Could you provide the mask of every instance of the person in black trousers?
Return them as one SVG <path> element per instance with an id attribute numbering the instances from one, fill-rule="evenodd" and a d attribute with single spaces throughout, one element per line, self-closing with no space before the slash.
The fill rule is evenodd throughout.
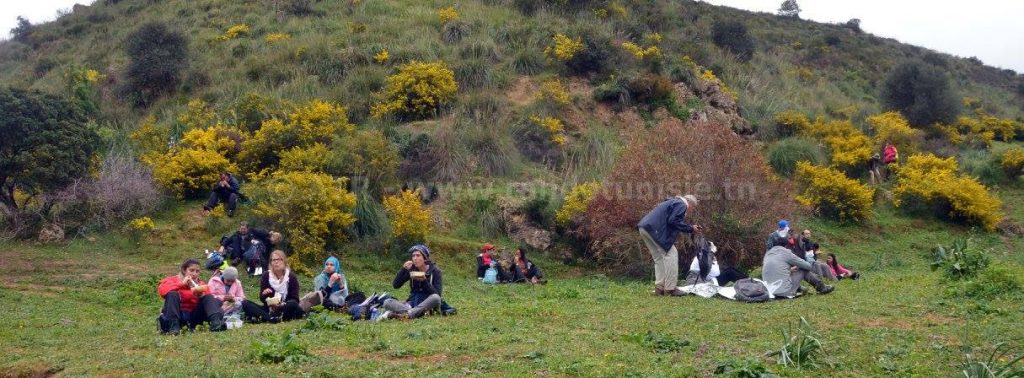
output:
<path id="1" fill-rule="evenodd" d="M 296 275 L 288 268 L 287 257 L 282 250 L 274 250 L 270 256 L 269 271 L 262 276 L 259 295 L 262 305 L 246 300 L 243 304 L 243 310 L 249 322 L 270 322 L 287 321 L 301 318 L 306 315 L 299 304 L 301 288 Z"/>
<path id="2" fill-rule="evenodd" d="M 225 172 L 221 173 L 218 181 L 214 186 L 211 191 L 210 197 L 204 207 L 204 213 L 208 214 L 220 203 L 225 203 L 228 217 L 233 217 L 240 197 L 240 185 L 237 179 L 230 173 Z"/>

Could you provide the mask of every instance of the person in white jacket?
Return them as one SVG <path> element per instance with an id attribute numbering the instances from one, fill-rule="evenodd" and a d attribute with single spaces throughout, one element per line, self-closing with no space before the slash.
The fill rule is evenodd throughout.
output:
<path id="1" fill-rule="evenodd" d="M 717 248 L 714 244 L 709 242 L 710 246 L 710 267 L 707 273 L 702 279 L 700 276 L 700 269 L 699 256 L 695 256 L 692 260 L 690 267 L 685 279 L 685 285 L 693 285 L 698 283 L 707 282 L 712 283 L 718 286 L 725 286 L 740 279 L 749 278 L 746 274 L 732 267 L 728 267 L 722 270 L 716 256 Z"/>

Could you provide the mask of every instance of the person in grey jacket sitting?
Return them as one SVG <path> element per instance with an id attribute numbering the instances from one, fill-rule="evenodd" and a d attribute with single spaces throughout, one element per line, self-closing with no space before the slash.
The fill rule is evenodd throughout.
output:
<path id="1" fill-rule="evenodd" d="M 826 294 L 834 290 L 833 286 L 825 285 L 817 274 L 812 272 L 813 266 L 805 260 L 798 257 L 787 248 L 788 241 L 781 239 L 777 239 L 772 248 L 767 251 L 763 260 L 762 273 L 763 279 L 770 288 L 774 288 L 772 294 L 777 297 L 794 297 L 800 288 L 800 281 L 806 281 L 813 285 L 819 294 Z"/>

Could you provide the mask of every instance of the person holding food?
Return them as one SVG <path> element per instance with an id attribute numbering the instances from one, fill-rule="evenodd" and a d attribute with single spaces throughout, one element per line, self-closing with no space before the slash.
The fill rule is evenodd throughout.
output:
<path id="1" fill-rule="evenodd" d="M 280 250 L 274 250 L 270 255 L 269 274 L 264 274 L 261 279 L 260 292 L 259 296 L 264 305 L 261 306 L 248 300 L 243 303 L 243 308 L 248 322 L 277 322 L 282 320 L 287 321 L 304 317 L 305 313 L 299 305 L 300 285 L 296 275 L 289 269 L 286 254 Z"/>
<path id="2" fill-rule="evenodd" d="M 441 306 L 442 302 L 442 272 L 430 259 L 430 250 L 424 245 L 415 245 L 409 249 L 411 260 L 405 262 L 396 275 L 393 281 L 393 287 L 397 289 L 402 287 L 406 282 L 410 282 L 410 296 L 405 302 L 391 298 L 384 301 L 383 306 L 385 312 L 377 319 L 398 318 L 418 318 Z"/>
<path id="3" fill-rule="evenodd" d="M 199 261 L 191 258 L 184 261 L 181 265 L 179 273 L 165 278 L 159 282 L 157 289 L 158 293 L 164 300 L 164 305 L 158 320 L 160 332 L 165 334 L 178 335 L 183 324 L 193 331 L 198 324 L 208 322 L 210 331 L 216 332 L 225 330 L 226 326 L 221 308 L 221 301 L 211 295 L 207 286 L 199 277 L 201 269 Z"/>

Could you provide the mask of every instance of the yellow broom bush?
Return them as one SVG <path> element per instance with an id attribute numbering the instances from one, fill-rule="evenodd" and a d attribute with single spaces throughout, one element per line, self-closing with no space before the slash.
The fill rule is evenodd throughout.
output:
<path id="1" fill-rule="evenodd" d="M 870 218 L 873 211 L 873 190 L 856 180 L 848 178 L 843 172 L 829 167 L 816 166 L 805 161 L 797 162 L 796 178 L 803 188 L 802 192 L 795 198 L 803 205 L 812 207 L 815 211 L 823 216 L 845 221 L 861 222 Z"/>

